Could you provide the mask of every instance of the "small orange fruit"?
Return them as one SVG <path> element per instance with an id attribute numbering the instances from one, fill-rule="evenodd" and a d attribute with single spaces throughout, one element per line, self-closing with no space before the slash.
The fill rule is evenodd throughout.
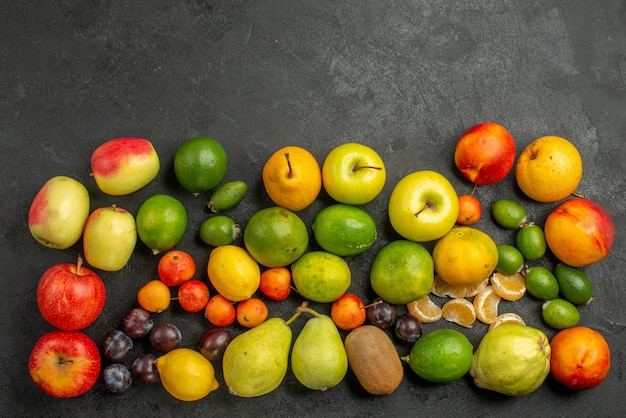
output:
<path id="1" fill-rule="evenodd" d="M 491 284 L 495 293 L 502 298 L 509 301 L 515 301 L 520 299 L 526 292 L 526 288 L 524 278 L 521 273 L 517 273 L 507 276 L 497 272 L 495 272 L 491 277 Z"/>
<path id="2" fill-rule="evenodd" d="M 205 307 L 205 316 L 211 324 L 217 327 L 226 327 L 234 323 L 236 319 L 236 310 L 232 302 L 220 295 L 216 295 L 211 297 Z"/>
<path id="3" fill-rule="evenodd" d="M 287 298 L 291 291 L 291 285 L 292 281 L 291 272 L 287 267 L 275 267 L 264 270 L 261 274 L 259 288 L 262 293 L 274 300 L 283 300 Z"/>
<path id="4" fill-rule="evenodd" d="M 442 317 L 447 321 L 452 322 L 467 328 L 471 328 L 476 319 L 476 312 L 473 304 L 469 300 L 462 298 L 455 298 L 446 302 L 442 307 Z"/>
<path id="5" fill-rule="evenodd" d="M 142 308 L 149 312 L 154 312 L 158 313 L 163 311 L 169 307 L 171 299 L 171 295 L 169 287 L 160 280 L 154 279 L 145 284 L 142 288 L 140 288 L 137 294 L 137 301 Z"/>
<path id="6" fill-rule="evenodd" d="M 489 329 L 490 330 L 498 326 L 505 324 L 514 324 L 525 325 L 525 321 L 523 319 L 519 314 L 511 312 L 507 312 L 497 316 L 495 320 L 490 324 Z"/>
<path id="7" fill-rule="evenodd" d="M 442 309 L 436 304 L 431 300 L 429 295 L 426 295 L 414 301 L 407 304 L 407 311 L 412 315 L 419 319 L 423 323 L 430 323 L 435 322 L 442 318 Z"/>
<path id="8" fill-rule="evenodd" d="M 157 268 L 157 272 L 160 279 L 168 286 L 177 286 L 190 279 L 195 275 L 196 269 L 196 265 L 191 255 L 186 252 L 179 250 L 171 250 L 164 254 L 159 261 Z"/>
<path id="9" fill-rule="evenodd" d="M 250 298 L 238 303 L 236 307 L 236 312 L 237 322 L 241 325 L 248 328 L 252 328 L 260 324 L 266 320 L 268 315 L 268 309 L 265 303 L 261 299 L 255 298 Z"/>
<path id="10" fill-rule="evenodd" d="M 472 195 L 461 195 L 458 197 L 459 201 L 459 213 L 457 219 L 457 223 L 461 225 L 471 225 L 479 221 L 481 217 L 482 213 L 482 208 L 480 202 L 477 198 Z"/>
<path id="11" fill-rule="evenodd" d="M 501 297 L 496 294 L 492 286 L 486 286 L 481 292 L 476 295 L 473 301 L 477 319 L 486 324 L 490 324 L 493 323 L 498 315 L 498 309 Z"/>

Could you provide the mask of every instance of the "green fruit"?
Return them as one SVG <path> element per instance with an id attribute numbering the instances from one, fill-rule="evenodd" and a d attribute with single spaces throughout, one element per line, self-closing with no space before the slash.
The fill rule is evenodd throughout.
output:
<path id="1" fill-rule="evenodd" d="M 434 280 L 434 263 L 431 254 L 419 243 L 406 240 L 399 240 L 388 243 L 380 250 L 373 261 L 370 272 L 370 282 L 375 293 L 388 303 L 397 304 L 406 304 L 427 295 L 431 290 Z"/>
<path id="2" fill-rule="evenodd" d="M 376 224 L 373 218 L 365 211 L 355 206 L 343 204 L 333 204 L 321 210 L 315 218 L 312 228 L 315 239 L 322 249 L 340 256 L 353 256 L 362 253 L 371 247 L 377 238 Z"/>
<path id="3" fill-rule="evenodd" d="M 174 167 L 175 175 L 180 184 L 187 190 L 196 194 L 212 189 L 220 183 L 226 173 L 228 165 L 228 160 L 227 155 L 223 147 L 217 140 L 206 137 L 197 137 L 185 141 L 178 149 L 174 157 Z"/>
<path id="4" fill-rule="evenodd" d="M 158 194 L 146 199 L 139 208 L 136 216 L 137 232 L 141 241 L 152 250 L 154 254 L 173 248 L 182 238 L 186 229 L 187 223 L 187 214 L 185 208 L 181 202 L 177 199 L 168 195 Z"/>
<path id="5" fill-rule="evenodd" d="M 470 372 L 476 386 L 510 396 L 522 396 L 532 393 L 542 385 L 550 370 L 550 359 L 551 349 L 548 338 L 543 332 L 532 327 L 518 324 L 502 324 L 488 331 L 483 337 L 473 357 Z"/>
<path id="6" fill-rule="evenodd" d="M 214 247 L 231 244 L 239 235 L 241 231 L 239 225 L 237 225 L 233 219 L 227 216 L 218 215 L 207 219 L 200 225 L 199 235 L 202 241 L 207 244 Z"/>
<path id="7" fill-rule="evenodd" d="M 351 273 L 348 264 L 340 257 L 325 251 L 312 251 L 301 256 L 291 267 L 293 282 L 298 292 L 305 298 L 315 302 L 326 303 L 335 301 L 345 293 L 351 284 Z"/>
<path id="8" fill-rule="evenodd" d="M 525 226 L 519 229 L 516 234 L 516 246 L 526 260 L 533 261 L 543 257 L 546 251 L 547 247 L 545 236 L 543 231 L 538 225 L 533 224 L 531 225 Z"/>
<path id="9" fill-rule="evenodd" d="M 220 186 L 211 196 L 207 205 L 212 212 L 217 212 L 229 209 L 235 206 L 244 198 L 248 191 L 248 187 L 246 183 L 242 181 L 231 181 Z"/>
<path id="10" fill-rule="evenodd" d="M 438 383 L 447 383 L 462 378 L 469 370 L 472 362 L 473 352 L 473 347 L 469 340 L 460 331 L 444 328 L 426 333 L 415 342 L 408 356 L 402 358 L 418 376 L 428 381 Z"/>
<path id="11" fill-rule="evenodd" d="M 524 265 L 524 257 L 520 251 L 512 245 L 504 244 L 497 244 L 498 256 L 498 261 L 495 270 L 505 276 L 509 276 L 521 271 Z"/>
<path id="12" fill-rule="evenodd" d="M 542 316 L 545 322 L 551 327 L 559 330 L 573 327 L 579 324 L 580 318 L 580 314 L 575 305 L 564 299 L 553 299 L 545 302 L 542 306 Z"/>
<path id="13" fill-rule="evenodd" d="M 492 206 L 492 216 L 497 223 L 504 228 L 515 229 L 519 227 L 527 220 L 527 215 L 526 211 L 522 205 L 515 201 L 510 199 L 499 199 Z"/>
<path id="14" fill-rule="evenodd" d="M 593 290 L 591 282 L 587 275 L 581 270 L 577 268 L 569 266 L 560 262 L 555 268 L 555 275 L 559 285 L 562 296 L 570 302 L 576 305 L 588 305 L 593 299 Z"/>
<path id="15" fill-rule="evenodd" d="M 537 299 L 548 300 L 556 298 L 559 293 L 559 285 L 557 279 L 551 271 L 541 266 L 534 266 L 525 274 L 524 279 L 525 285 L 528 292 Z"/>

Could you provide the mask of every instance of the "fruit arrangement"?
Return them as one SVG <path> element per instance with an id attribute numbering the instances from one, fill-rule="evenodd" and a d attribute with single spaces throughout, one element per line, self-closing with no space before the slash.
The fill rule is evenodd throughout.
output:
<path id="1" fill-rule="evenodd" d="M 274 151 L 259 172 L 266 196 L 274 205 L 254 212 L 241 227 L 228 213 L 248 196 L 248 184 L 237 179 L 224 182 L 229 157 L 217 139 L 196 137 L 179 144 L 172 167 L 179 186 L 196 197 L 208 193 L 205 208 L 211 213 L 196 229 L 199 241 L 208 248 L 206 260 L 195 259 L 179 244 L 189 229 L 186 205 L 174 196 L 158 193 L 143 201 L 135 214 L 114 205 L 89 211 L 90 197 L 84 185 L 68 176 L 51 177 L 33 199 L 27 222 L 34 239 L 50 249 L 67 250 L 82 240 L 84 260 L 50 267 L 40 278 L 36 300 L 43 318 L 57 329 L 42 336 L 33 347 L 28 366 L 33 381 L 47 394 L 60 398 L 78 396 L 92 389 L 99 377 L 110 392 L 123 393 L 135 382 L 158 384 L 177 400 L 196 401 L 220 389 L 215 368 L 220 366 L 227 389 L 233 396 L 258 397 L 276 390 L 289 370 L 304 387 L 318 391 L 332 390 L 351 371 L 364 391 L 374 396 L 392 393 L 403 382 L 405 367 L 427 382 L 446 384 L 469 374 L 477 387 L 511 396 L 527 395 L 539 388 L 550 373 L 563 385 L 576 390 L 591 389 L 602 382 L 610 370 L 610 347 L 597 331 L 579 325 L 583 307 L 594 301 L 592 284 L 583 267 L 603 260 L 610 253 L 615 237 L 611 215 L 596 202 L 575 193 L 582 175 L 582 161 L 574 145 L 561 137 L 541 137 L 523 149 L 517 161 L 515 140 L 503 126 L 488 121 L 469 128 L 458 140 L 452 161 L 474 190 L 460 196 L 447 178 L 432 169 L 410 172 L 395 184 L 386 206 L 389 223 L 398 238 L 379 247 L 368 270 L 372 300 L 350 291 L 354 278 L 349 261 L 375 248 L 379 227 L 364 206 L 379 196 L 385 185 L 388 167 L 375 149 L 353 142 L 330 149 L 322 165 L 304 147 L 290 146 Z M 104 195 L 130 195 L 150 183 L 160 172 L 160 158 L 149 140 L 119 137 L 95 148 L 91 161 L 94 181 Z M 96 343 L 84 332 L 105 308 L 106 286 L 96 271 L 116 273 L 131 261 L 138 245 L 143 245 L 155 256 L 154 269 L 157 277 L 142 284 L 121 323 Z M 513 169 L 519 190 L 537 202 L 558 204 L 540 226 L 517 200 L 505 195 L 484 211 L 475 191 L 503 180 Z M 195 347 L 182 346 L 184 327 L 158 318 L 176 302 L 184 314 L 202 314 L 208 328 Z M 552 341 L 514 312 L 500 312 L 501 301 L 516 302 L 526 296 L 545 302 L 536 315 L 557 332 Z M 511 241 L 497 242 L 474 224 L 488 213 L 501 231 L 510 233 Z M 297 213 L 317 202 L 323 190 L 332 202 L 319 210 L 310 226 Z M 290 297 L 300 302 L 290 318 L 275 317 L 270 307 Z M 487 326 L 479 345 L 475 348 L 462 331 L 479 323 Z M 557 264 L 550 270 L 537 261 L 550 256 Z M 305 323 L 295 337 L 291 326 L 296 320 Z M 130 359 L 137 344 L 150 348 Z M 446 321 L 442 329 L 428 329 L 436 321 Z M 311 308 L 309 302 L 328 309 L 326 313 Z M 407 355 L 399 355 L 397 344 L 407 347 Z M 206 274 L 197 266 L 206 261 Z"/>

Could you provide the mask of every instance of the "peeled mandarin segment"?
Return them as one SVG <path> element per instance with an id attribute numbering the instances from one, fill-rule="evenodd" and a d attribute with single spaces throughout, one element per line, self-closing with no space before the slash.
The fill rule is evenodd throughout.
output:
<path id="1" fill-rule="evenodd" d="M 489 277 L 487 277 L 481 282 L 475 285 L 465 287 L 465 293 L 464 297 L 468 298 L 469 297 L 473 297 L 479 294 L 489 283 Z"/>
<path id="2" fill-rule="evenodd" d="M 442 308 L 442 317 L 446 320 L 467 328 L 471 328 L 476 319 L 476 314 L 474 306 L 469 300 L 462 298 L 454 298 L 445 303 Z"/>
<path id="3" fill-rule="evenodd" d="M 444 297 L 457 298 L 461 298 L 465 297 L 466 289 L 462 286 L 455 286 L 448 283 L 442 279 L 439 275 L 435 275 L 433 286 L 431 291 L 435 296 Z"/>
<path id="4" fill-rule="evenodd" d="M 509 312 L 498 315 L 494 321 L 490 324 L 489 329 L 490 330 L 498 326 L 505 324 L 514 324 L 525 325 L 525 322 L 520 315 L 512 312 Z"/>
<path id="5" fill-rule="evenodd" d="M 498 315 L 498 309 L 501 297 L 495 294 L 492 286 L 486 286 L 481 292 L 477 294 L 473 301 L 477 319 L 486 324 L 490 324 L 493 323 Z"/>
<path id="6" fill-rule="evenodd" d="M 412 315 L 419 319 L 423 323 L 431 323 L 441 319 L 442 315 L 442 309 L 437 305 L 430 299 L 429 295 L 426 295 L 421 298 L 407 304 L 407 311 Z"/>
<path id="7" fill-rule="evenodd" d="M 526 292 L 526 288 L 523 275 L 520 273 L 516 273 L 512 275 L 508 276 L 495 272 L 491 277 L 491 284 L 495 293 L 502 298 L 509 301 L 515 301 L 520 299 Z"/>

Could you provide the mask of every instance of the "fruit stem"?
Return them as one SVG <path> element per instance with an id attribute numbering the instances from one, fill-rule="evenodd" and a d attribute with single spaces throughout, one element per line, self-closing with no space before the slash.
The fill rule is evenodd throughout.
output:
<path id="1" fill-rule="evenodd" d="M 322 315 L 317 312 L 311 308 L 310 308 L 306 306 L 298 306 L 296 310 L 298 311 L 296 312 L 304 312 L 308 313 L 317 318 L 320 318 Z"/>
<path id="2" fill-rule="evenodd" d="M 576 192 L 572 192 L 572 195 L 576 197 L 583 198 L 587 198 L 587 196 L 581 193 Z"/>
<path id="3" fill-rule="evenodd" d="M 289 156 L 289 152 L 285 152 L 284 154 L 287 161 L 287 166 L 288 164 L 289 171 L 287 176 L 290 178 L 293 176 L 292 166 L 291 165 Z"/>
<path id="4" fill-rule="evenodd" d="M 400 359 L 405 362 L 408 363 L 409 363 L 410 359 L 410 356 L 408 355 L 404 356 L 403 355 Z"/>
<path id="5" fill-rule="evenodd" d="M 364 166 L 357 166 L 353 167 L 352 171 L 353 173 L 358 170 L 361 169 L 367 168 L 369 169 L 382 170 L 382 167 L 378 167 L 374 166 L 362 165 Z"/>
<path id="6" fill-rule="evenodd" d="M 374 302 L 373 302 L 370 304 L 363 306 L 363 309 L 367 309 L 367 308 L 380 304 L 384 303 L 383 302 L 383 300 L 379 300 Z"/>
<path id="7" fill-rule="evenodd" d="M 417 211 L 414 215 L 416 217 L 420 215 L 421 213 L 422 212 L 430 207 L 430 205 L 427 201 L 427 203 L 425 203 L 424 207 Z"/>
<path id="8" fill-rule="evenodd" d="M 308 304 L 308 301 L 304 301 L 301 306 L 297 308 L 297 312 L 290 318 L 286 321 L 285 320 L 285 325 L 289 325 L 298 318 L 301 314 L 302 313 L 299 308 L 306 308 Z"/>
<path id="9" fill-rule="evenodd" d="M 83 259 L 80 254 L 79 254 L 77 258 L 76 270 L 76 274 L 79 275 L 80 275 L 80 271 L 83 263 Z"/>
<path id="10" fill-rule="evenodd" d="M 477 188 L 477 184 L 475 182 L 470 195 L 473 196 Z"/>

